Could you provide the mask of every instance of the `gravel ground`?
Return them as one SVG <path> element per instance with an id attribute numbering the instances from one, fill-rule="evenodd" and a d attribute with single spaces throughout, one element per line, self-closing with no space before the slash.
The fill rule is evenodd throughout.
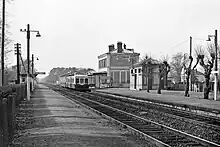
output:
<path id="1" fill-rule="evenodd" d="M 91 136 L 84 132 L 80 132 L 84 129 L 87 130 L 87 128 L 83 128 L 84 125 L 80 124 L 82 128 L 74 128 L 74 132 L 71 132 L 71 126 L 73 123 L 67 121 L 72 118 L 68 117 L 54 117 L 51 113 L 47 108 L 46 99 L 42 98 L 40 99 L 35 99 L 28 102 L 26 101 L 21 102 L 21 103 L 17 109 L 16 126 L 15 134 L 14 135 L 13 140 L 10 144 L 10 147 L 33 147 L 37 146 L 38 147 L 49 146 L 53 147 L 53 146 L 57 147 L 64 146 L 79 147 L 83 146 L 88 147 L 86 146 L 97 147 L 118 147 L 116 146 L 125 147 L 131 147 L 135 146 L 140 147 L 144 147 L 148 146 L 150 147 L 155 146 L 148 142 L 143 140 L 132 134 L 127 130 L 107 120 L 102 119 L 97 123 L 101 128 L 105 129 L 107 128 L 113 132 L 112 137 L 108 132 L 104 133 L 100 136 L 97 132 L 97 137 L 93 132 L 98 131 L 93 128 L 90 128 L 94 134 Z M 93 117 L 94 114 L 87 110 L 82 108 L 87 117 L 89 118 Z M 56 133 L 57 127 L 61 132 L 64 131 L 64 133 Z M 73 124 L 78 126 L 77 122 Z M 62 123 L 58 121 L 65 121 Z M 77 105 L 76 107 L 82 107 Z M 34 134 L 29 132 L 35 132 Z M 42 132 L 38 134 L 38 132 Z M 56 111 L 59 112 L 59 110 Z"/>
<path id="2" fill-rule="evenodd" d="M 95 99 L 102 103 L 105 103 L 106 105 L 110 104 L 110 105 L 114 104 L 114 107 L 116 107 L 120 109 L 128 112 L 133 113 L 140 116 L 151 120 L 170 127 L 199 137 L 207 140 L 215 142 L 219 144 L 220 142 L 220 129 L 218 128 L 214 128 L 205 124 L 200 124 L 196 122 L 192 121 L 190 121 L 186 118 L 179 118 L 169 114 L 161 112 L 158 111 L 147 107 L 148 106 L 140 106 L 136 104 L 135 105 L 123 102 L 120 102 L 116 100 L 108 100 L 104 98 L 98 97 L 95 98 Z"/>
<path id="3" fill-rule="evenodd" d="M 156 110 L 152 109 L 148 109 L 147 107 L 135 106 L 137 111 L 135 111 L 135 108 L 133 111 L 128 109 L 127 111 L 129 111 L 135 113 L 135 114 L 145 118 L 165 125 L 175 129 L 180 130 L 187 133 L 197 136 L 204 139 L 212 141 L 218 143 L 220 143 L 220 129 L 218 128 L 214 128 L 205 124 L 200 124 L 189 120 L 184 118 L 179 118 L 166 113 L 160 112 Z M 127 103 L 127 108 L 132 108 L 133 106 L 134 105 L 128 104 Z"/>

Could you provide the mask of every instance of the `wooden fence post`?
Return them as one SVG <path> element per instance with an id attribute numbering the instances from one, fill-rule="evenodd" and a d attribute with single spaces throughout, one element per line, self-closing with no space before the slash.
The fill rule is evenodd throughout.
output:
<path id="1" fill-rule="evenodd" d="M 8 132 L 9 138 L 10 140 L 8 141 L 11 141 L 11 138 L 13 134 L 15 127 L 15 117 L 14 119 L 15 115 L 15 96 L 16 96 L 14 93 L 13 95 L 10 95 L 9 94 L 7 103 L 8 107 L 7 105 L 8 112 L 7 110 L 8 118 Z"/>
<path id="2" fill-rule="evenodd" d="M 2 98 L 0 98 L 0 117 L 1 115 L 0 120 L 0 146 L 3 146 L 3 124 L 4 120 L 3 116 L 4 112 L 3 114 L 3 109 Z M 3 96 L 2 93 L 1 96 Z"/>
<path id="3" fill-rule="evenodd" d="M 7 107 L 7 98 L 3 98 L 2 102 L 3 110 L 3 147 L 7 147 L 8 145 L 8 117 L 7 112 L 8 114 Z"/>

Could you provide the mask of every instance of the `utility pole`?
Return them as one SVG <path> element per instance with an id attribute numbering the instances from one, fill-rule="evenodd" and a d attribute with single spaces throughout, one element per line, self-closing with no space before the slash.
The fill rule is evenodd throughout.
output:
<path id="1" fill-rule="evenodd" d="M 32 75 L 34 75 L 34 54 L 32 54 Z"/>
<path id="2" fill-rule="evenodd" d="M 215 74 L 214 72 L 215 76 L 214 91 L 214 100 L 217 100 L 217 94 L 218 80 L 218 66 L 217 63 L 218 65 L 217 59 L 218 61 L 218 55 L 217 57 L 218 52 L 217 37 L 217 30 L 215 30 Z"/>
<path id="3" fill-rule="evenodd" d="M 28 75 L 29 77 L 30 71 L 30 26 L 28 23 L 27 28 L 27 62 L 28 68 L 27 69 Z"/>
<path id="4" fill-rule="evenodd" d="M 30 26 L 31 25 L 27 24 L 27 66 L 28 64 L 27 71 L 27 99 L 29 102 L 30 98 L 30 80 L 29 82 L 30 78 L 29 80 L 30 72 Z"/>
<path id="5" fill-rule="evenodd" d="M 208 40 L 206 41 L 211 41 L 211 39 L 209 38 L 214 37 L 215 51 L 215 64 L 214 71 L 211 73 L 214 73 L 215 78 L 214 81 L 214 100 L 217 100 L 217 94 L 218 80 L 218 60 L 217 62 L 218 58 L 218 50 L 217 35 L 217 30 L 215 30 L 215 35 L 208 35 Z"/>
<path id="6" fill-rule="evenodd" d="M 192 70 L 191 69 L 191 66 L 189 70 L 191 70 L 190 72 L 190 91 L 192 91 L 192 72 L 195 72 Z M 190 35 L 190 55 L 188 56 L 192 57 L 192 37 Z"/>
<path id="7" fill-rule="evenodd" d="M 192 38 L 190 35 L 190 49 L 189 58 L 190 62 L 189 60 L 189 65 L 187 68 L 185 64 L 184 66 L 185 70 L 184 77 L 186 73 L 186 81 L 185 92 L 184 96 L 189 97 L 190 96 L 189 93 L 189 85 L 191 90 L 192 90 L 192 72 L 193 70 L 191 68 L 193 60 L 192 55 Z"/>
<path id="8" fill-rule="evenodd" d="M 2 46 L 1 51 L 1 61 L 2 75 L 2 86 L 4 86 L 4 44 L 5 38 L 4 40 L 5 36 L 5 0 L 2 0 L 3 4 L 2 2 L 2 41 L 1 48 Z"/>
<path id="9" fill-rule="evenodd" d="M 30 98 L 30 78 L 29 80 L 30 76 L 30 32 L 37 32 L 37 33 L 36 37 L 40 37 L 41 36 L 39 32 L 39 31 L 34 30 L 30 30 L 30 26 L 31 25 L 27 24 L 27 31 L 25 28 L 24 30 L 20 29 L 21 32 L 27 32 L 27 62 L 28 66 L 27 73 L 27 99 L 29 102 Z"/>
<path id="10" fill-rule="evenodd" d="M 20 64 L 19 60 L 20 54 L 20 50 L 21 46 L 20 45 L 22 44 L 16 43 L 15 46 L 16 51 L 15 49 L 16 52 L 15 53 L 17 56 L 17 79 L 16 83 L 19 84 L 20 84 Z"/>
<path id="11" fill-rule="evenodd" d="M 32 80 L 33 78 L 32 83 L 32 91 L 34 91 L 34 54 L 32 54 Z"/>

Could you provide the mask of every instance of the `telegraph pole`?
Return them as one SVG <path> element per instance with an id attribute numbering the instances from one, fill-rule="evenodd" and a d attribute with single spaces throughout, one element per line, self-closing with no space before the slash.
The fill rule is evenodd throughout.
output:
<path id="1" fill-rule="evenodd" d="M 28 23 L 27 28 L 27 63 L 28 67 L 27 72 L 28 72 L 28 76 L 29 78 L 30 70 L 30 26 Z"/>
<path id="2" fill-rule="evenodd" d="M 34 54 L 32 54 L 32 89 L 30 90 L 34 91 Z"/>
<path id="3" fill-rule="evenodd" d="M 4 40 L 5 36 L 5 0 L 2 0 L 3 4 L 2 2 L 2 42 L 1 47 L 2 45 L 1 52 L 1 61 L 2 75 L 2 86 L 4 86 L 4 42 L 5 38 Z"/>
<path id="4" fill-rule="evenodd" d="M 16 53 L 15 53 L 17 56 L 17 82 L 15 83 L 20 84 L 20 61 L 19 63 L 20 50 L 21 46 L 20 45 L 22 44 L 17 43 L 16 45 L 15 43 L 15 47 L 16 51 L 15 49 Z"/>
<path id="5" fill-rule="evenodd" d="M 27 66 L 28 64 L 27 71 L 27 99 L 29 102 L 30 98 L 30 80 L 29 82 L 30 79 L 29 78 L 30 74 L 29 76 L 30 72 L 30 26 L 31 25 L 27 24 Z"/>
<path id="6" fill-rule="evenodd" d="M 190 91 L 192 91 L 192 72 L 195 72 L 191 70 L 191 66 L 189 70 L 190 70 Z M 192 57 L 192 37 L 190 35 L 190 55 L 188 56 Z"/>
<path id="7" fill-rule="evenodd" d="M 34 54 L 32 54 L 32 75 L 34 75 Z"/>
<path id="8" fill-rule="evenodd" d="M 217 63 L 218 65 L 217 59 L 218 61 L 218 55 L 217 57 L 218 52 L 217 37 L 217 30 L 215 30 L 215 74 L 214 72 L 215 77 L 214 90 L 214 100 L 217 100 L 217 94 L 218 80 L 218 66 Z"/>

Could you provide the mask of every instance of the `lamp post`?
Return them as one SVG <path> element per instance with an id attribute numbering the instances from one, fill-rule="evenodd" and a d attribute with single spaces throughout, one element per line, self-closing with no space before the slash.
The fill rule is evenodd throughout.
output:
<path id="1" fill-rule="evenodd" d="M 208 40 L 206 41 L 211 41 L 211 39 L 209 38 L 214 37 L 215 47 L 215 69 L 214 73 L 215 77 L 214 86 L 214 100 L 217 100 L 217 91 L 218 79 L 217 81 L 218 77 L 218 64 L 217 66 L 218 55 L 217 57 L 218 52 L 217 49 L 218 51 L 217 38 L 217 30 L 215 30 L 215 35 L 208 35 Z"/>
<path id="2" fill-rule="evenodd" d="M 25 29 L 21 30 L 23 29 L 20 29 L 21 32 L 27 32 L 27 65 L 28 63 L 27 72 L 27 99 L 29 102 L 30 98 L 30 84 L 29 80 L 30 72 L 30 32 L 37 32 L 37 33 L 36 37 L 40 37 L 41 36 L 39 32 L 40 31 L 30 30 L 30 26 L 31 25 L 27 24 L 27 30 Z"/>

